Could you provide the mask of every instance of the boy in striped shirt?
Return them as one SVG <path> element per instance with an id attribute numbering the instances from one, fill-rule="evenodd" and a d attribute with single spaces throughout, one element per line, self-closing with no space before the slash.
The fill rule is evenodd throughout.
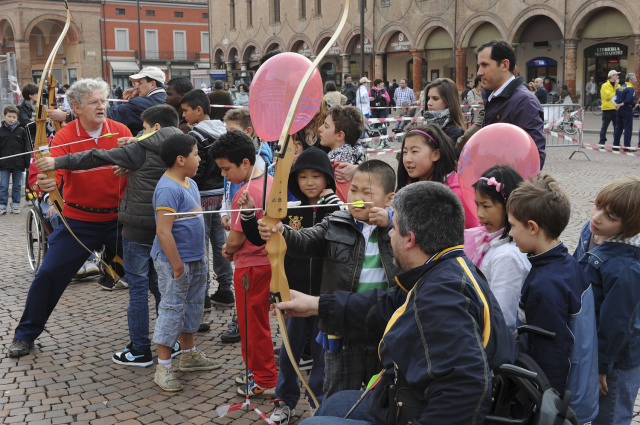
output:
<path id="1" fill-rule="evenodd" d="M 395 285 L 395 276 L 401 271 L 395 264 L 389 234 L 391 214 L 387 209 L 394 195 L 395 173 L 391 166 L 381 160 L 370 160 L 359 165 L 353 176 L 347 197 L 348 210 L 335 212 L 317 225 L 297 231 L 280 223 L 272 230 L 260 222 L 260 234 L 266 241 L 273 231 L 282 231 L 288 246 L 287 255 L 307 258 L 320 256 L 323 260 L 323 273 L 321 293 L 327 294 L 339 291 L 361 292 L 378 288 L 384 290 Z M 358 339 L 345 339 L 335 329 L 331 329 L 321 320 L 319 324 L 320 331 L 317 340 L 325 349 L 325 371 L 324 384 L 325 398 L 337 392 L 345 390 L 359 390 L 375 374 L 381 370 L 377 350 L 378 339 L 373 335 L 364 334 Z"/>

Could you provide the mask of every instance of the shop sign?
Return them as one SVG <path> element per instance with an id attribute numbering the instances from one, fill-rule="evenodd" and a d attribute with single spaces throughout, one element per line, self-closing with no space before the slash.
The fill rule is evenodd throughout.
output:
<path id="1" fill-rule="evenodd" d="M 392 52 L 409 51 L 412 45 L 403 32 L 398 32 L 388 42 L 386 52 Z"/>
<path id="2" fill-rule="evenodd" d="M 624 45 L 615 43 L 603 43 L 592 46 L 585 49 L 584 54 L 585 58 L 598 57 L 619 57 L 617 56 L 627 57 L 628 47 Z"/>
<path id="3" fill-rule="evenodd" d="M 250 59 L 250 61 L 259 61 L 261 57 L 258 50 L 253 50 L 253 54 L 252 52 L 249 57 Z"/>
<path id="4" fill-rule="evenodd" d="M 373 47 L 367 37 L 364 38 L 365 49 L 365 53 L 370 53 L 373 51 Z M 360 53 L 362 46 L 360 39 L 359 40 L 357 45 L 356 45 L 353 53 Z"/>
<path id="5" fill-rule="evenodd" d="M 205 70 L 190 70 L 190 73 L 191 77 L 202 76 L 206 76 L 209 74 L 209 70 L 203 69 Z"/>
<path id="6" fill-rule="evenodd" d="M 311 50 L 308 45 L 307 43 L 302 43 L 301 48 L 298 49 L 297 52 L 298 53 L 306 57 L 310 57 L 311 55 Z"/>
<path id="7" fill-rule="evenodd" d="M 337 42 L 334 42 L 333 46 L 330 48 L 327 54 L 335 56 L 340 55 L 341 51 L 340 52 L 340 48 L 337 44 Z"/>

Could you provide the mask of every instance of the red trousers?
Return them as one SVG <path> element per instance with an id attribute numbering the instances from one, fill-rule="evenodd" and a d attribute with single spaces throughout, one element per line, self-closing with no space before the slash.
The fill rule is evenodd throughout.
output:
<path id="1" fill-rule="evenodd" d="M 276 386 L 278 374 L 275 362 L 269 319 L 270 301 L 269 291 L 271 275 L 271 265 L 235 268 L 234 275 L 234 285 L 243 359 L 254 375 L 256 384 L 264 388 L 271 388 Z M 249 289 L 246 295 L 246 308 L 245 304 L 245 292 L 242 280 L 244 273 L 249 277 Z M 245 311 L 246 309 L 248 326 L 245 328 Z M 244 334 L 247 329 L 248 335 Z"/>

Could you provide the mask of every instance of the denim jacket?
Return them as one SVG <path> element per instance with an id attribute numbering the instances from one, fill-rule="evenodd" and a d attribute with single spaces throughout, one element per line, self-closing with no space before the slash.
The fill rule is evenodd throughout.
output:
<path id="1" fill-rule="evenodd" d="M 579 245 L 574 253 L 593 287 L 598 329 L 598 373 L 610 375 L 613 369 L 630 369 L 640 364 L 640 235 L 625 239 L 618 237 L 612 238 L 588 252 L 589 242 L 591 237 L 590 222 L 587 222 L 581 232 Z"/>

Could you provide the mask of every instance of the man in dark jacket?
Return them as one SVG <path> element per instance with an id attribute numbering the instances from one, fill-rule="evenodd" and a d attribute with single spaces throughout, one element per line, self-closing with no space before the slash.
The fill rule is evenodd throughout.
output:
<path id="1" fill-rule="evenodd" d="M 546 90 L 543 85 L 543 81 L 542 78 L 536 78 L 534 81 L 534 85 L 536 86 L 536 90 L 535 95 L 536 97 L 539 101 L 541 105 L 546 104 L 547 104 L 548 100 L 548 95 Z"/>
<path id="2" fill-rule="evenodd" d="M 546 155 L 545 149 L 546 143 L 546 138 L 543 132 L 544 116 L 540 103 L 529 89 L 523 85 L 523 77 L 515 78 L 514 73 L 516 55 L 510 44 L 503 40 L 493 40 L 478 47 L 476 51 L 478 66 L 477 75 L 482 78 L 483 86 L 482 92 L 485 108 L 485 114 L 482 127 L 499 122 L 512 124 L 521 128 L 530 135 L 538 148 L 540 159 L 540 168 L 543 168 Z"/>
<path id="3" fill-rule="evenodd" d="M 384 369 L 381 379 L 372 389 L 367 401 L 358 405 L 349 418 L 376 424 L 396 423 L 465 425 L 482 424 L 491 404 L 491 370 L 501 364 L 514 362 L 517 354 L 514 340 L 507 328 L 501 311 L 485 280 L 465 255 L 462 248 L 464 237 L 464 213 L 461 203 L 451 190 L 436 182 L 418 182 L 405 187 L 396 194 L 392 202 L 395 211 L 390 234 L 395 260 L 404 272 L 397 276 L 398 285 L 385 292 L 376 290 L 356 294 L 341 292 L 313 297 L 291 291 L 292 301 L 279 303 L 277 307 L 285 311 L 287 316 L 306 316 L 315 314 L 343 331 L 345 335 L 367 336 L 379 342 L 379 353 Z M 301 424 L 327 423 L 323 416 L 332 416 L 331 423 L 339 425 L 362 391 L 344 391 L 324 401 L 314 416 Z"/>
<path id="4" fill-rule="evenodd" d="M 346 105 L 356 106 L 356 97 L 357 89 L 356 85 L 352 81 L 352 75 L 348 73 L 343 76 L 345 80 L 342 86 L 341 93 L 347 97 Z"/>
<path id="5" fill-rule="evenodd" d="M 142 112 L 152 106 L 157 105 L 164 104 L 166 95 L 164 88 L 164 84 L 166 79 L 165 73 L 157 67 L 148 67 L 142 69 L 140 72 L 129 77 L 132 82 L 133 88 L 126 89 L 123 96 L 129 102 L 123 102 L 109 109 L 108 114 L 109 118 L 122 123 L 126 125 L 134 136 L 142 132 L 143 128 L 141 116 Z"/>

